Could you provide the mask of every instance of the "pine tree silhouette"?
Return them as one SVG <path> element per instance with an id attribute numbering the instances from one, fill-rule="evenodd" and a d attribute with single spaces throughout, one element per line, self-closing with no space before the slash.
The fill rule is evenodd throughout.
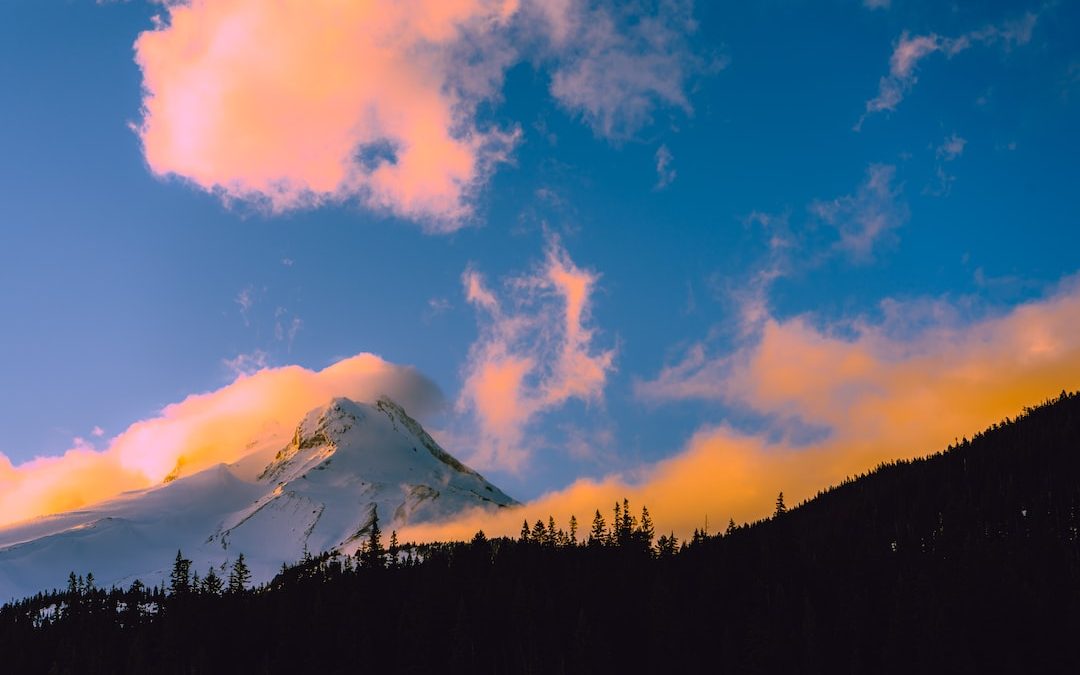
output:
<path id="1" fill-rule="evenodd" d="M 234 563 L 230 571 L 227 588 L 228 592 L 233 594 L 244 592 L 251 579 L 251 572 L 246 564 L 244 554 L 240 553 L 237 559 Z"/>
<path id="2" fill-rule="evenodd" d="M 191 590 L 191 567 L 192 561 L 184 558 L 181 551 L 178 549 L 170 577 L 170 594 L 177 596 L 187 595 Z"/>

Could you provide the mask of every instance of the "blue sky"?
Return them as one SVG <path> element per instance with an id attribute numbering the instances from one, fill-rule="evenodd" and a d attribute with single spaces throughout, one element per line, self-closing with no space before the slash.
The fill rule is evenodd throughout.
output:
<path id="1" fill-rule="evenodd" d="M 887 2 L 875 9 L 858 1 L 645 4 L 615 18 L 615 31 L 629 32 L 650 16 L 679 37 L 663 51 L 681 102 L 645 84 L 620 84 L 608 119 L 589 115 L 591 101 L 553 95 L 553 83 L 572 58 L 561 52 L 516 54 L 467 115 L 476 128 L 518 129 L 517 143 L 475 185 L 465 218 L 433 230 L 431 216 L 374 206 L 357 196 L 273 211 L 253 200 L 229 199 L 148 164 L 139 130 L 146 91 L 132 44 L 168 9 L 145 2 L 7 0 L 0 9 L 0 76 L 5 94 L 0 111 L 0 305 L 4 337 L 0 357 L 0 451 L 15 464 L 69 450 L 77 436 L 101 450 L 129 425 L 186 396 L 227 386 L 237 374 L 229 362 L 244 354 L 253 365 L 320 368 L 361 351 L 415 367 L 436 382 L 449 403 L 431 419 L 456 454 L 469 458 L 478 410 L 458 402 L 488 319 L 466 296 L 461 275 L 473 269 L 510 305 L 515 289 L 502 281 L 536 273 L 554 246 L 595 279 L 589 301 L 587 354 L 615 350 L 613 363 L 592 394 L 562 398 L 524 420 L 529 460 L 515 468 L 492 462 L 484 473 L 516 497 L 529 499 L 583 476 L 599 477 L 677 454 L 695 431 L 725 423 L 743 431 L 814 436 L 815 419 L 722 396 L 652 396 L 641 393 L 696 346 L 715 361 L 755 343 L 754 307 L 778 323 L 802 317 L 826 333 L 852 338 L 868 324 L 890 335 L 923 334 L 928 324 L 959 330 L 1052 295 L 1080 267 L 1076 157 L 1080 149 L 1080 10 L 1075 2 Z M 892 109 L 865 114 L 899 47 L 920 35 L 937 40 L 898 81 L 903 97 Z M 777 419 L 799 417 L 801 433 Z M 923 309 L 890 314 L 896 304 Z"/>

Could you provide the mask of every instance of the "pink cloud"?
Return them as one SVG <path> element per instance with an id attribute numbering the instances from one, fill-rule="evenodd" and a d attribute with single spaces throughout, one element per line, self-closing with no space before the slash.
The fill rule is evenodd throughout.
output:
<path id="1" fill-rule="evenodd" d="M 608 373 L 613 369 L 614 350 L 595 350 L 594 333 L 590 325 L 590 299 L 599 276 L 576 266 L 556 239 L 551 240 L 544 264 L 533 273 L 507 282 L 509 312 L 474 269 L 462 275 L 467 299 L 482 312 L 481 336 L 471 348 L 458 408 L 473 413 L 479 430 L 479 447 L 470 461 L 478 466 L 520 470 L 528 459 L 529 445 L 523 438 L 528 423 L 539 414 L 574 399 L 590 402 L 600 402 Z"/>
<path id="2" fill-rule="evenodd" d="M 228 201 L 252 202 L 274 212 L 345 202 L 419 221 L 432 231 L 450 231 L 462 226 L 472 211 L 476 196 L 498 163 L 507 160 L 520 135 L 518 129 L 479 124 L 476 113 L 479 104 L 500 98 L 505 70 L 524 59 L 552 68 L 552 94 L 604 136 L 626 136 L 646 123 L 655 109 L 666 104 L 690 111 L 683 87 L 695 61 L 682 35 L 693 26 L 688 3 L 662 3 L 659 12 L 638 16 L 641 8 L 571 0 L 420 0 L 411 4 L 381 0 L 351 3 L 332 0 L 194 0 L 164 3 L 154 29 L 141 33 L 134 46 L 143 77 L 143 111 L 137 128 L 150 169 L 160 176 L 177 176 Z"/>
<path id="3" fill-rule="evenodd" d="M 337 395 L 370 401 L 385 393 L 422 416 L 442 400 L 435 385 L 411 368 L 394 365 L 370 354 L 359 354 L 316 372 L 296 366 L 259 370 L 251 374 L 238 376 L 234 382 L 213 392 L 190 395 L 182 401 L 166 406 L 159 414 L 131 425 L 100 452 L 79 439 L 63 456 L 38 458 L 15 467 L 0 454 L 0 525 L 80 507 L 118 495 L 122 491 L 151 487 L 169 476 L 186 475 L 217 464 L 237 461 L 248 451 L 249 443 L 256 439 L 285 444 L 296 422 L 309 410 Z"/>
<path id="4" fill-rule="evenodd" d="M 551 92 L 567 109 L 581 116 L 599 136 L 615 138 L 629 137 L 652 121 L 653 111 L 662 106 L 676 107 L 688 114 L 693 110 L 685 92 L 686 82 L 692 74 L 705 69 L 705 65 L 688 46 L 687 39 L 696 29 L 691 2 L 674 1 L 656 4 L 655 12 L 636 15 L 637 4 L 558 2 L 546 10 L 556 48 L 557 64 L 552 75 Z M 713 67 L 723 67 L 724 61 L 716 61 Z"/>
<path id="5" fill-rule="evenodd" d="M 144 80 L 143 119 L 139 129 L 148 163 L 155 173 L 179 175 L 228 199 L 256 200 L 276 212 L 330 201 L 359 200 L 370 207 L 429 222 L 433 228 L 452 229 L 468 209 L 468 197 L 517 139 L 514 131 L 478 128 L 470 115 L 478 100 L 494 91 L 467 92 L 447 85 L 458 64 L 453 49 L 466 36 L 491 31 L 504 22 L 516 3 L 491 0 L 428 0 L 408 5 L 394 2 L 344 3 L 327 0 L 286 0 L 268 3 L 257 0 L 193 0 L 189 3 L 167 5 L 156 29 L 141 34 L 134 47 Z"/>
<path id="6" fill-rule="evenodd" d="M 858 130 L 869 115 L 880 112 L 893 111 L 917 82 L 917 69 L 920 62 L 934 53 L 941 52 L 951 57 L 976 45 L 1002 45 L 1005 50 L 1030 42 L 1039 14 L 1029 12 L 1019 19 L 992 25 L 952 38 L 932 34 L 911 36 L 906 30 L 902 33 L 893 50 L 890 60 L 889 74 L 880 78 L 878 95 L 866 102 L 865 112 L 854 127 Z"/>

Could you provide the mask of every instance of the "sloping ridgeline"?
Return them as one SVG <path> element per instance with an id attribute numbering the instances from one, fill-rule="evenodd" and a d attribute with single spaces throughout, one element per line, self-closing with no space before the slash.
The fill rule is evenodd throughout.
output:
<path id="1" fill-rule="evenodd" d="M 1080 537 L 1080 395 L 1065 395 L 927 459 L 888 464 L 769 519 L 675 546 L 653 546 L 648 524 L 621 511 L 610 528 L 585 513 L 578 543 L 553 523 L 532 525 L 524 537 L 405 548 L 392 557 L 366 551 L 359 561 L 323 556 L 286 571 L 264 588 L 221 594 L 214 588 L 170 594 L 161 589 L 97 590 L 75 583 L 69 591 L 43 595 L 0 609 L 0 652 L 6 672 L 365 672 L 378 668 L 401 672 L 799 672 L 803 673 L 1018 672 L 1080 672 Z"/>

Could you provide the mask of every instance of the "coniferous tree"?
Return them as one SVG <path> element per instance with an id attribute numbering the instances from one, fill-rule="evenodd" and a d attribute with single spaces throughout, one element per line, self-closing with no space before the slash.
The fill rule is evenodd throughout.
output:
<path id="1" fill-rule="evenodd" d="M 544 544 L 546 541 L 546 529 L 542 521 L 538 519 L 534 524 L 531 536 L 533 541 L 540 544 Z"/>
<path id="2" fill-rule="evenodd" d="M 607 543 L 608 536 L 606 523 L 598 508 L 595 513 L 589 536 L 588 544 L 591 546 L 601 546 Z"/>
<path id="3" fill-rule="evenodd" d="M 633 537 L 633 533 L 636 525 L 636 519 L 631 515 L 628 498 L 623 498 L 623 518 L 622 525 L 620 529 L 620 544 L 629 543 Z"/>
<path id="4" fill-rule="evenodd" d="M 787 512 L 787 508 L 785 504 L 783 492 L 781 491 L 778 495 L 776 500 L 774 517 L 778 517 L 783 516 Z"/>
<path id="5" fill-rule="evenodd" d="M 397 567 L 399 562 L 398 558 L 399 558 L 400 547 L 397 535 L 396 530 L 392 530 L 389 545 L 388 552 L 390 565 L 393 567 Z"/>
<path id="6" fill-rule="evenodd" d="M 204 594 L 217 596 L 221 594 L 223 589 L 223 583 L 221 579 L 217 574 L 212 565 L 202 581 L 201 590 Z"/>
<path id="7" fill-rule="evenodd" d="M 372 520 L 367 543 L 364 553 L 361 559 L 364 566 L 370 568 L 380 568 L 385 566 L 385 551 L 381 542 L 381 532 L 378 519 L 377 507 L 373 507 L 372 516 Z"/>
<path id="8" fill-rule="evenodd" d="M 647 507 L 643 506 L 640 524 L 638 532 L 642 542 L 646 549 L 651 550 L 653 539 L 655 534 L 653 524 L 649 513 Z"/>
<path id="9" fill-rule="evenodd" d="M 237 559 L 234 563 L 230 571 L 227 588 L 229 593 L 240 593 L 246 590 L 247 586 L 251 579 L 251 572 L 246 564 L 244 554 L 240 553 Z"/>
<path id="10" fill-rule="evenodd" d="M 569 523 L 569 544 L 572 546 L 576 546 L 577 542 L 576 537 L 578 525 L 575 515 L 571 515 Z"/>
<path id="11" fill-rule="evenodd" d="M 530 538 L 530 528 L 526 518 L 523 523 L 519 539 L 523 543 L 527 543 Z"/>
<path id="12" fill-rule="evenodd" d="M 170 594 L 177 596 L 187 595 L 191 590 L 191 567 L 192 561 L 184 558 L 181 551 L 178 550 L 170 577 Z"/>

